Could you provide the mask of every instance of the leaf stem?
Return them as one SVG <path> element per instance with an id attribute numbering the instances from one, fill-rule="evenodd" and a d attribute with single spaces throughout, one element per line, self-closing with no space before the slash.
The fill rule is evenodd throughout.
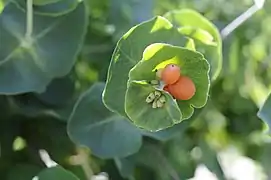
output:
<path id="1" fill-rule="evenodd" d="M 92 180 L 94 173 L 90 165 L 89 164 L 89 160 L 88 162 L 89 157 L 88 153 L 83 149 L 82 148 L 78 148 L 78 154 L 80 158 L 80 164 L 83 170 L 85 175 L 88 180 Z"/>
<path id="2" fill-rule="evenodd" d="M 26 18 L 26 32 L 25 36 L 26 40 L 30 40 L 29 41 L 31 40 L 31 36 L 33 31 L 33 0 L 27 0 Z"/>

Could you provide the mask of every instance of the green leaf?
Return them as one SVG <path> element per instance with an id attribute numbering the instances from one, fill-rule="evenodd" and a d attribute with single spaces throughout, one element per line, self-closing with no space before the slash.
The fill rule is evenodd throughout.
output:
<path id="1" fill-rule="evenodd" d="M 160 141 L 166 141 L 181 133 L 184 133 L 187 128 L 191 122 L 189 121 L 191 120 L 186 120 L 188 121 L 184 121 L 172 127 L 156 132 L 151 132 L 144 130 L 141 131 L 142 135 L 150 137 Z"/>
<path id="2" fill-rule="evenodd" d="M 42 168 L 38 166 L 30 164 L 23 163 L 21 164 L 16 164 L 13 168 L 9 170 L 7 178 L 7 180 L 29 180 L 31 179 L 38 173 L 42 170 Z"/>
<path id="3" fill-rule="evenodd" d="M 216 46 L 217 44 L 214 40 L 213 36 L 207 31 L 202 29 L 197 28 L 188 26 L 186 26 L 178 28 L 178 31 L 183 34 L 201 42 L 202 43 L 206 44 L 207 45 L 211 45 Z"/>
<path id="4" fill-rule="evenodd" d="M 123 178 L 133 178 L 134 170 L 135 172 L 136 160 L 136 156 L 132 155 L 133 156 L 129 156 L 125 158 L 114 158 L 114 161 L 120 173 Z"/>
<path id="5" fill-rule="evenodd" d="M 14 3 L 9 3 L 5 8 L 3 12 L 0 16 L 0 22 L 1 42 L 5 42 L 5 46 L 0 46 L 0 94 L 15 94 L 27 92 L 43 92 L 51 80 L 51 79 L 64 76 L 70 71 L 76 59 L 77 54 L 81 47 L 85 35 L 87 23 L 86 9 L 84 4 L 82 1 L 74 11 L 66 15 L 55 18 L 37 15 L 35 16 L 33 33 L 30 40 L 25 37 L 26 16 L 25 13 L 18 9 Z"/>
<path id="6" fill-rule="evenodd" d="M 26 142 L 26 152 L 28 157 L 39 157 L 38 150 L 39 149 L 44 149 L 49 152 L 52 159 L 60 164 L 67 163 L 67 158 L 76 153 L 76 147 L 72 142 L 67 134 L 66 128 L 67 124 L 56 119 L 50 116 L 39 116 L 35 118 L 31 118 L 23 116 L 17 116 L 15 120 L 23 122 L 24 124 L 23 130 L 27 131 L 22 135 Z M 28 151 L 31 149 L 37 149 L 36 151 Z"/>
<path id="7" fill-rule="evenodd" d="M 6 119 L 10 114 L 11 113 L 10 104 L 9 100 L 7 96 L 0 96 L 0 106 L 1 112 L 2 110 L 1 117 L 2 119 Z"/>
<path id="8" fill-rule="evenodd" d="M 79 2 L 78 0 L 49 0 L 49 2 L 47 2 L 41 5 L 37 5 L 33 7 L 34 14 L 48 16 L 58 16 L 66 14 L 74 10 L 77 6 Z M 17 1 L 14 1 L 21 10 L 25 12 L 26 10 L 26 1 L 19 0 L 15 0 Z M 42 3 L 41 0 L 40 3 Z M 53 2 L 54 1 L 56 2 Z M 35 2 L 34 3 L 35 5 Z"/>
<path id="9" fill-rule="evenodd" d="M 129 28 L 148 19 L 153 17 L 153 13 L 152 11 L 154 7 L 154 3 L 153 0 L 141 1 L 143 0 L 112 0 L 109 5 L 110 9 L 109 13 L 109 22 L 114 25 L 115 25 L 116 29 L 115 33 L 114 34 L 114 39 L 118 40 Z"/>
<path id="10" fill-rule="evenodd" d="M 36 5 L 44 5 L 54 3 L 62 0 L 33 0 L 33 4 Z"/>
<path id="11" fill-rule="evenodd" d="M 170 63 L 174 63 L 179 65 L 181 69 L 181 73 L 191 78 L 195 84 L 196 89 L 196 93 L 191 99 L 186 101 L 182 101 L 178 100 L 177 102 L 181 111 L 182 115 L 181 119 L 187 119 L 191 117 L 194 111 L 193 107 L 200 108 L 206 104 L 208 97 L 210 82 L 208 75 L 209 69 L 209 63 L 205 60 L 201 54 L 181 47 L 173 46 L 166 44 L 158 43 L 154 43 L 146 48 L 144 52 L 142 61 L 141 61 L 130 70 L 129 76 L 130 80 L 135 80 L 139 81 L 144 80 L 149 81 L 155 79 L 156 74 L 154 70 L 158 67 L 162 67 Z M 145 100 L 148 95 L 144 94 L 146 97 L 135 96 L 137 95 L 133 94 L 134 96 L 129 98 L 134 99 L 138 101 L 142 101 L 142 105 L 138 106 L 140 108 L 144 107 L 143 104 L 144 102 L 146 104 Z M 129 115 L 127 111 L 126 112 L 133 122 L 134 120 Z M 126 104 L 128 101 L 128 97 L 126 94 Z M 145 118 L 141 117 L 141 121 L 144 121 Z M 137 106 L 130 106 L 136 108 Z M 160 123 L 161 127 L 163 125 Z M 146 115 L 143 116 L 147 117 Z"/>
<path id="12" fill-rule="evenodd" d="M 63 106 L 67 104 L 71 101 L 75 91 L 75 87 L 74 83 L 70 77 L 64 76 L 66 77 L 61 78 L 57 78 L 52 80 L 50 84 L 47 86 L 46 91 L 40 94 L 35 94 L 38 99 L 39 99 L 46 104 L 50 106 L 53 106 L 58 107 Z M 65 91 L 62 90 L 65 89 Z"/>
<path id="13" fill-rule="evenodd" d="M 187 39 L 182 36 L 172 25 L 169 21 L 162 17 L 158 16 L 148 21 L 146 21 L 130 29 L 119 41 L 112 56 L 111 62 L 109 67 L 105 89 L 103 93 L 103 101 L 107 108 L 122 115 L 123 116 L 127 116 L 124 109 L 125 95 L 127 87 L 128 75 L 131 68 L 139 62 L 142 58 L 143 52 L 148 45 L 155 43 L 167 43 L 178 46 L 185 46 Z M 116 99 L 118 100 L 116 103 Z"/>
<path id="14" fill-rule="evenodd" d="M 138 151 L 141 145 L 142 138 L 139 130 L 128 121 L 127 119 L 109 111 L 104 105 L 102 101 L 102 92 L 104 88 L 104 84 L 102 83 L 95 84 L 79 98 L 75 106 L 69 120 L 68 125 L 68 133 L 71 139 L 75 142 L 79 144 L 87 146 L 91 149 L 93 154 L 101 158 L 105 158 L 122 157 L 130 155 Z"/>
<path id="15" fill-rule="evenodd" d="M 166 102 L 163 107 L 154 109 L 152 106 L 152 103 L 148 103 L 145 101 L 149 94 L 157 90 L 148 84 L 143 84 L 133 81 L 129 82 L 125 100 L 125 110 L 128 116 L 133 122 L 137 126 L 144 129 L 151 131 L 158 131 L 172 126 L 181 122 L 182 118 L 181 111 L 180 111 L 176 102 L 171 95 L 165 92 L 161 91 L 161 93 L 166 97 Z"/>
<path id="16" fill-rule="evenodd" d="M 0 14 L 1 14 L 4 8 L 7 4 L 11 2 L 11 0 L 0 0 Z"/>
<path id="17" fill-rule="evenodd" d="M 37 117 L 41 115 L 49 115 L 54 117 L 58 119 L 59 120 L 66 122 L 68 119 L 75 103 L 74 100 L 64 105 L 59 106 L 50 106 L 39 99 L 38 100 L 37 96 L 32 93 L 28 93 L 26 94 L 19 95 L 11 97 L 12 101 L 12 104 L 13 102 L 16 107 L 16 113 L 24 115 L 28 117 Z M 53 103 L 49 98 L 48 101 L 49 102 Z"/>
<path id="18" fill-rule="evenodd" d="M 215 25 L 202 15 L 199 13 L 193 10 L 189 9 L 180 9 L 182 10 L 177 10 L 171 11 L 165 14 L 164 17 L 171 21 L 174 25 L 178 27 L 184 28 L 186 29 L 179 29 L 180 31 L 181 32 L 187 35 L 190 34 L 189 36 L 202 41 L 199 41 L 196 45 L 196 49 L 204 54 L 204 55 L 209 62 L 211 66 L 211 70 L 210 72 L 212 75 L 212 80 L 215 80 L 218 76 L 222 68 L 222 42 L 220 34 L 218 30 Z M 210 44 L 210 35 L 214 38 L 214 42 L 218 45 L 215 48 L 211 43 L 211 47 Z M 188 29 L 192 30 L 193 28 L 196 32 L 196 34 L 192 35 L 187 31 Z M 206 34 L 207 31 L 210 34 Z"/>
<path id="19" fill-rule="evenodd" d="M 261 118 L 268 126 L 268 133 L 271 134 L 271 93 L 266 100 L 264 104 L 260 109 L 258 112 L 258 114 L 257 114 L 259 118 Z"/>
<path id="20" fill-rule="evenodd" d="M 220 164 L 217 157 L 217 153 L 209 146 L 205 140 L 201 140 L 199 144 L 200 147 L 202 151 L 202 157 L 200 161 L 201 161 L 201 163 L 205 164 L 208 169 L 212 172 L 215 173 L 219 180 L 226 180 L 224 173 Z"/>
<path id="21" fill-rule="evenodd" d="M 3 117 L 1 113 L 0 128 L 0 171 L 1 179 L 4 175 L 4 180 L 7 172 L 8 171 L 14 166 L 14 159 L 16 158 L 15 153 L 13 147 L 14 141 L 19 135 L 20 137 L 21 129 L 21 123 L 13 116 L 6 116 L 6 118 L 4 113 Z M 0 104 L 1 112 L 5 112 L 7 111 L 4 107 L 3 110 L 1 105 L 7 106 L 8 102 L 2 101 L 0 97 Z M 1 104 L 1 103 L 5 103 L 6 104 Z"/>
<path id="22" fill-rule="evenodd" d="M 39 180 L 80 180 L 75 175 L 61 167 L 62 166 L 54 166 L 56 167 L 52 167 L 45 169 L 39 173 L 36 177 Z"/>

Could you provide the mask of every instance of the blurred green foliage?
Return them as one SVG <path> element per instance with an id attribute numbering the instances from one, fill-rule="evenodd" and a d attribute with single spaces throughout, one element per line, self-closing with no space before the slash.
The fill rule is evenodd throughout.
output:
<path id="1" fill-rule="evenodd" d="M 270 96 L 263 111 L 257 114 L 271 90 L 271 1 L 266 1 L 264 7 L 222 41 L 223 45 L 223 68 L 217 79 L 211 85 L 211 91 L 208 103 L 201 112 L 195 114 L 193 118 L 183 122 L 164 132 L 151 133 L 141 130 L 135 135 L 135 129 L 128 132 L 120 128 L 130 129 L 130 124 L 118 122 L 113 113 L 98 107 L 100 103 L 97 99 L 100 95 L 101 91 L 91 94 L 95 89 L 88 90 L 95 82 L 105 82 L 108 68 L 116 43 L 123 34 L 133 26 L 156 15 L 163 15 L 167 12 L 175 9 L 190 8 L 199 12 L 215 24 L 220 30 L 254 4 L 252 0 L 235 1 L 229 0 L 84 0 L 87 11 L 81 15 L 78 9 L 83 4 L 77 6 L 78 16 L 66 19 L 66 23 L 60 23 L 49 28 L 53 33 L 38 41 L 37 50 L 42 44 L 51 51 L 39 51 L 39 57 L 51 59 L 43 64 L 23 64 L 18 57 L 14 57 L 19 71 L 25 75 L 21 81 L 14 81 L 17 74 L 6 74 L 0 78 L 0 180 L 29 180 L 38 175 L 43 180 L 63 178 L 87 180 L 89 176 L 103 172 L 107 172 L 112 180 L 128 179 L 133 180 L 185 180 L 193 177 L 198 164 L 205 164 L 208 169 L 217 175 L 218 179 L 226 179 L 227 171 L 218 155 L 222 152 L 233 147 L 239 150 L 242 155 L 251 159 L 260 166 L 268 177 L 257 176 L 255 180 L 265 180 L 271 177 L 271 148 L 269 136 L 263 132 L 268 127 L 259 117 L 270 123 Z M 5 73 L 6 67 L 1 66 L 5 56 L 4 52 L 16 45 L 17 41 L 12 42 L 8 40 L 10 34 L 20 36 L 24 31 L 24 1 L 10 0 L 0 0 L 0 74 Z M 50 155 L 52 159 L 62 166 L 48 169 L 41 160 L 39 153 L 39 149 L 45 149 Z M 53 18 L 50 14 L 37 15 L 44 20 L 37 32 L 44 30 Z M 36 76 L 28 71 L 27 66 L 33 69 L 51 70 L 50 76 L 40 73 Z M 133 135 L 136 143 L 135 148 L 140 149 L 135 153 L 125 146 L 133 142 L 126 137 Z M 64 0 L 49 0 L 47 8 L 54 3 L 62 3 L 62 6 L 55 6 L 54 12 L 62 11 Z M 117 149 L 125 147 L 125 157 L 119 156 L 108 158 L 108 154 L 119 151 Z M 6 93 L 7 89 L 22 85 L 25 81 L 29 84 L 18 92 Z M 34 56 L 27 49 L 18 53 L 23 53 L 25 61 Z M 48 88 L 42 93 L 33 92 L 40 83 Z M 86 123 L 79 126 L 74 122 L 76 114 Z M 4 17 L 3 13 L 12 13 L 12 8 L 20 9 L 18 14 Z M 87 104 L 76 111 L 72 110 L 76 102 Z M 106 126 L 100 127 L 94 121 L 103 118 Z M 64 29 L 52 31 L 57 25 L 62 25 Z M 65 11 L 68 17 L 77 10 Z M 4 25 L 10 24 L 9 31 L 4 31 Z M 91 113 L 95 110 L 88 120 L 84 113 Z M 84 101 L 77 101 L 83 95 L 87 97 Z M 114 134 L 111 138 L 105 135 L 110 131 Z M 78 40 L 83 34 L 86 29 L 85 39 Z M 70 135 L 67 129 L 76 133 L 74 137 Z M 82 147 L 74 142 L 85 144 L 88 148 Z M 62 63 L 55 66 L 56 60 Z M 64 50 L 69 50 L 68 57 Z M 9 3 L 15 4 L 11 9 Z M 68 9 L 74 7 L 66 4 Z M 39 9 L 47 12 L 46 8 Z M 46 2 L 40 0 L 35 3 Z M 73 45 L 74 39 L 78 43 Z M 67 128 L 67 121 L 71 122 Z M 40 82 L 45 79 L 47 83 Z M 77 138 L 83 140 L 78 142 Z"/>

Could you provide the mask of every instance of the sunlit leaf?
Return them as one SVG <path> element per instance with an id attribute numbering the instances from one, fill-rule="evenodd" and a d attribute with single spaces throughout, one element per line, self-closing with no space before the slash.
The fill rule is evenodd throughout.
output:
<path id="1" fill-rule="evenodd" d="M 201 40 L 196 44 L 196 50 L 197 50 L 203 53 L 205 57 L 209 62 L 211 66 L 211 74 L 212 80 L 215 80 L 218 76 L 222 68 L 222 43 L 220 34 L 218 30 L 215 25 L 202 15 L 196 11 L 189 9 L 183 9 L 179 10 L 176 10 L 168 12 L 163 16 L 171 22 L 177 27 L 179 28 L 180 32 L 185 32 L 183 33 L 197 40 Z M 190 35 L 189 31 L 192 32 L 193 28 L 197 34 Z M 210 41 L 211 39 L 210 34 L 214 38 L 214 42 Z M 214 43 L 218 46 L 213 46 Z"/>
<path id="2" fill-rule="evenodd" d="M 184 46 L 187 41 L 177 30 L 173 28 L 172 24 L 163 17 L 158 16 L 148 21 L 142 23 L 130 29 L 120 40 L 117 44 L 117 46 L 112 56 L 111 62 L 109 67 L 105 89 L 103 93 L 103 101 L 107 108 L 122 115 L 123 116 L 127 116 L 124 109 L 125 95 L 127 87 L 128 75 L 131 68 L 139 62 L 142 58 L 144 49 L 153 43 L 168 43 L 173 45 Z M 118 102 L 115 102 L 117 98 Z"/>

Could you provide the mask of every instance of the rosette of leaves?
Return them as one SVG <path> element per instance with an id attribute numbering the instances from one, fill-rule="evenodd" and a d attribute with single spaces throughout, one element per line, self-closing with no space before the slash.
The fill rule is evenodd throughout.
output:
<path id="1" fill-rule="evenodd" d="M 103 94 L 103 101 L 107 108 L 129 119 L 136 126 L 149 131 L 156 132 L 173 126 L 192 116 L 194 112 L 194 108 L 202 108 L 207 102 L 210 84 L 210 80 L 209 76 L 210 66 L 204 55 L 195 49 L 194 39 L 184 34 L 169 21 L 165 17 L 157 16 L 130 29 L 118 42 L 112 57 L 108 72 L 106 84 Z M 181 67 L 182 74 L 190 77 L 196 85 L 196 94 L 189 100 L 183 101 L 174 99 L 171 95 L 164 91 L 151 85 L 149 81 L 156 79 L 155 69 L 163 67 L 170 63 L 175 63 Z M 160 91 L 167 101 L 162 108 L 153 108 L 150 104 L 146 103 L 146 96 L 155 91 Z"/>

